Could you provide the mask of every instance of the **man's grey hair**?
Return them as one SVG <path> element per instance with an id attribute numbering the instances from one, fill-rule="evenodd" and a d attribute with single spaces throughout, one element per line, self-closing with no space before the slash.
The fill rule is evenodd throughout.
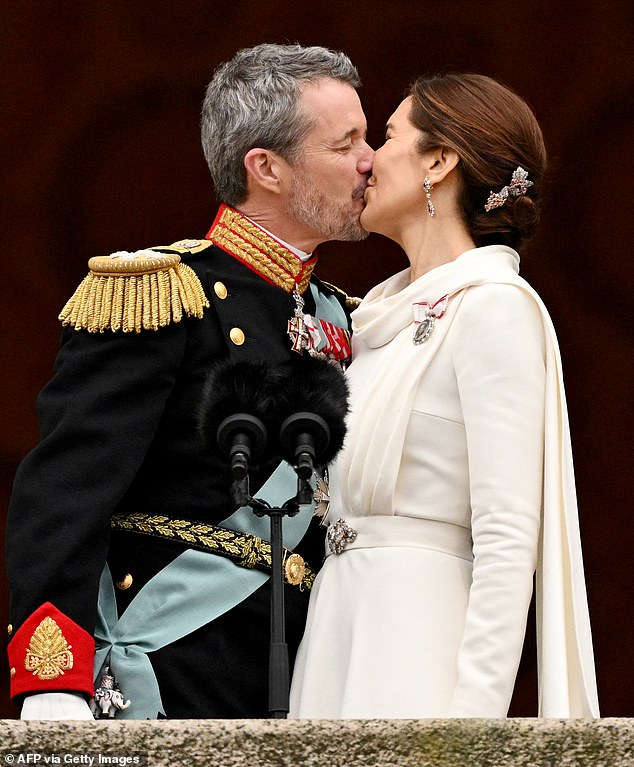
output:
<path id="1" fill-rule="evenodd" d="M 250 149 L 257 147 L 273 150 L 293 165 L 301 158 L 303 140 L 313 125 L 311 117 L 298 108 L 302 85 L 326 78 L 338 80 L 358 89 L 361 84 L 357 70 L 345 54 L 317 46 L 262 44 L 255 47 L 238 51 L 232 59 L 217 68 L 207 89 L 202 109 L 201 128 L 202 145 L 219 201 L 234 205 L 244 201 L 247 191 L 244 157 Z"/>

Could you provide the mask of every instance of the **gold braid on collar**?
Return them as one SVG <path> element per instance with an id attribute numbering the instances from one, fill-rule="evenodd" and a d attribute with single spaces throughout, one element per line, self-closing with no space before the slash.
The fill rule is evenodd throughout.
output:
<path id="1" fill-rule="evenodd" d="M 264 279 L 290 293 L 296 285 L 301 294 L 306 290 L 317 259 L 314 257 L 304 262 L 295 254 L 237 211 L 223 204 L 207 236 L 213 243 L 241 261 Z"/>

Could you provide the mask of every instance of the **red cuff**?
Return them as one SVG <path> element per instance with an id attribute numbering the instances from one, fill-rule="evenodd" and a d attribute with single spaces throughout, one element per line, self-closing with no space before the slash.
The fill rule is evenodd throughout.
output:
<path id="1" fill-rule="evenodd" d="M 8 645 L 8 651 L 11 679 L 11 698 L 28 693 L 49 692 L 61 690 L 83 692 L 92 696 L 94 691 L 93 679 L 94 641 L 93 637 L 48 601 L 37 609 L 20 627 Z"/>

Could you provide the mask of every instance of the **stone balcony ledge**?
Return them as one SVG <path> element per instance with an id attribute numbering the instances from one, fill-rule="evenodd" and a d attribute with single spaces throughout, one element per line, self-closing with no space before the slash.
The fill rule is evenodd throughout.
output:
<path id="1" fill-rule="evenodd" d="M 60 722 L 25 722 L 0 719 L 0 764 L 81 764 L 97 767 L 106 764 L 203 767 L 444 767 L 634 767 L 634 719 L 605 719 L 596 720 L 509 719 L 505 720 L 370 720 L 366 721 L 207 720 Z"/>

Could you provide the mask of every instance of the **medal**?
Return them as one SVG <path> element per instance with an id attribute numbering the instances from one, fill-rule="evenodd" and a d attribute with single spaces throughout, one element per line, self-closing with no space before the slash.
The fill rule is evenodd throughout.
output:
<path id="1" fill-rule="evenodd" d="M 113 719 L 115 715 L 118 711 L 127 709 L 130 705 L 131 701 L 125 699 L 115 678 L 110 672 L 107 666 L 95 691 L 94 696 L 90 704 L 93 715 L 96 719 L 105 718 Z"/>
<path id="2" fill-rule="evenodd" d="M 330 496 L 328 474 L 326 469 L 322 477 L 315 474 L 316 489 L 314 493 L 313 498 L 316 504 L 314 515 L 321 520 L 321 525 L 327 525 L 326 519 L 330 508 Z"/>
<path id="3" fill-rule="evenodd" d="M 301 354 L 305 348 L 309 347 L 310 337 L 306 325 L 303 310 L 305 302 L 298 289 L 296 284 L 293 289 L 292 294 L 295 304 L 294 316 L 288 320 L 287 327 L 287 331 L 292 343 L 292 350 Z"/>
<path id="4" fill-rule="evenodd" d="M 305 302 L 296 285 L 291 294 L 295 302 L 294 316 L 287 321 L 287 332 L 290 339 L 292 350 L 301 354 L 305 350 L 312 356 L 338 363 L 343 367 L 350 357 L 350 335 L 348 331 L 332 323 L 303 313 Z"/>
<path id="5" fill-rule="evenodd" d="M 448 296 L 445 295 L 433 304 L 426 301 L 418 302 L 412 305 L 414 317 L 414 322 L 416 326 L 413 338 L 414 345 L 420 345 L 426 342 L 430 337 L 435 325 L 436 320 L 443 316 L 447 307 L 448 300 Z"/>

